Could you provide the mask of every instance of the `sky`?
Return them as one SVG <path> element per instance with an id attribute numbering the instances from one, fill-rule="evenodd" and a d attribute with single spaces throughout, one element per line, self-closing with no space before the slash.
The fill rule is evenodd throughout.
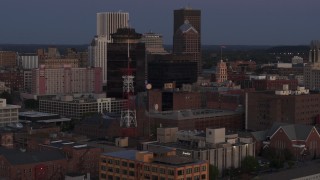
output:
<path id="1" fill-rule="evenodd" d="M 201 22 L 202 20 L 202 44 L 211 45 L 304 45 L 309 44 L 311 40 L 320 39 L 320 1 L 318 0 L 1 0 L 0 7 L 0 44 L 8 43 L 13 44 L 89 44 L 96 33 L 96 12 L 120 11 L 120 10 L 129 12 L 130 20 L 130 26 L 136 29 L 137 32 L 142 33 L 150 31 L 162 34 L 164 39 L 164 44 L 172 44 L 173 28 L 173 10 L 188 6 L 194 9 L 200 9 L 202 13 Z"/>

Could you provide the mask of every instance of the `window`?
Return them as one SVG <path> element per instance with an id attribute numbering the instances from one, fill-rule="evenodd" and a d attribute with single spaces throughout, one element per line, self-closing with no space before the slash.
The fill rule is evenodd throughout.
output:
<path id="1" fill-rule="evenodd" d="M 206 171 L 206 166 L 202 166 L 202 171 Z"/>
<path id="2" fill-rule="evenodd" d="M 101 170 L 105 171 L 106 170 L 106 166 L 101 166 Z"/>
<path id="3" fill-rule="evenodd" d="M 114 162 L 115 165 L 120 165 L 120 161 L 119 160 L 115 160 L 115 164 Z"/>
<path id="4" fill-rule="evenodd" d="M 183 175 L 184 174 L 184 170 L 178 170 L 178 176 Z"/>
<path id="5" fill-rule="evenodd" d="M 127 175 L 128 174 L 127 170 L 122 170 L 122 174 Z"/>
<path id="6" fill-rule="evenodd" d="M 204 173 L 202 176 L 201 174 L 201 179 L 206 179 L 206 175 Z"/>
<path id="7" fill-rule="evenodd" d="M 108 172 L 113 172 L 113 168 L 109 167 L 108 170 Z"/>
<path id="8" fill-rule="evenodd" d="M 129 171 L 129 176 L 135 176 L 135 172 L 133 171 Z"/>
<path id="9" fill-rule="evenodd" d="M 112 164 L 112 159 L 108 159 L 108 163 L 111 164 Z"/>
<path id="10" fill-rule="evenodd" d="M 148 166 L 144 166 L 144 170 L 146 171 L 150 171 L 150 167 Z"/>
<path id="11" fill-rule="evenodd" d="M 157 168 L 156 167 L 152 167 L 152 172 L 157 172 Z"/>
<path id="12" fill-rule="evenodd" d="M 106 179 L 106 174 L 102 174 L 100 175 L 101 179 Z"/>
<path id="13" fill-rule="evenodd" d="M 168 171 L 168 175 L 172 175 L 173 177 L 174 173 L 174 170 L 169 169 Z"/>
<path id="14" fill-rule="evenodd" d="M 135 168 L 135 167 L 134 163 L 129 163 L 129 167 L 131 168 Z"/>
<path id="15" fill-rule="evenodd" d="M 124 161 L 122 161 L 122 166 L 123 166 L 127 167 L 128 163 Z"/>
<path id="16" fill-rule="evenodd" d="M 188 168 L 187 170 L 186 168 L 186 174 L 191 174 L 192 172 L 192 168 Z"/>
<path id="17" fill-rule="evenodd" d="M 195 167 L 194 170 L 195 174 L 197 172 L 199 172 L 200 168 L 199 167 Z"/>
<path id="18" fill-rule="evenodd" d="M 165 169 L 163 168 L 159 168 L 159 173 L 161 174 L 165 174 Z"/>

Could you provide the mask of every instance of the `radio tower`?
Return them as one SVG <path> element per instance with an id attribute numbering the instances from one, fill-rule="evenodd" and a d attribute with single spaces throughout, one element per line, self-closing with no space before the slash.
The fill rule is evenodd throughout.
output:
<path id="1" fill-rule="evenodd" d="M 131 66 L 130 50 L 129 37 L 130 29 L 128 29 L 127 51 L 128 57 L 127 65 L 127 69 L 123 69 L 123 77 L 122 75 L 123 81 L 123 98 L 128 100 L 127 101 L 127 107 L 121 111 L 121 117 L 120 126 L 122 129 L 122 135 L 124 136 L 128 136 L 135 137 L 136 135 L 137 122 L 136 119 L 136 113 L 134 103 L 134 96 L 133 98 L 134 92 L 134 76 L 133 74 L 134 70 Z"/>

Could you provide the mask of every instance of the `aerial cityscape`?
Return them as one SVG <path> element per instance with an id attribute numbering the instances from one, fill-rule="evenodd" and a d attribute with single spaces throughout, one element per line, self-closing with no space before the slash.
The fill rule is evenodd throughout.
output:
<path id="1" fill-rule="evenodd" d="M 320 43 L 318 18 L 320 2 L 291 0 L 287 3 L 247 0 L 240 3 L 229 0 L 215 2 L 207 0 L 172 1 L 148 0 L 90 1 L 78 0 L 46 2 L 11 0 L 0 4 L 0 19 L 3 25 L 0 29 L 0 180 L 175 180 L 282 179 L 308 180 L 320 179 Z"/>

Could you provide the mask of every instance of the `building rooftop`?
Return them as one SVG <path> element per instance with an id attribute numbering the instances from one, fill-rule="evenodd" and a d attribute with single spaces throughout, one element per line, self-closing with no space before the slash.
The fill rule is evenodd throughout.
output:
<path id="1" fill-rule="evenodd" d="M 60 160 L 65 159 L 65 155 L 63 154 L 59 151 L 41 151 L 25 152 L 15 149 L 7 149 L 0 147 L 0 155 L 5 157 L 8 162 L 9 160 L 10 164 L 16 165 L 31 164 L 45 162 L 56 160 Z"/>
<path id="2" fill-rule="evenodd" d="M 269 129 L 264 131 L 260 131 L 252 132 L 252 135 L 258 140 L 262 141 L 267 139 L 267 137 L 270 137 L 274 135 L 278 130 L 278 129 L 282 128 L 290 140 L 306 140 L 314 126 L 301 124 L 294 124 L 278 123 L 274 123 L 272 127 Z"/>
<path id="3" fill-rule="evenodd" d="M 223 116 L 232 115 L 241 114 L 244 112 L 240 111 L 222 110 L 218 109 L 189 109 L 187 110 L 168 111 L 156 112 L 150 112 L 150 117 L 164 119 L 179 120 L 183 120 L 201 118 L 206 118 Z"/>
<path id="4" fill-rule="evenodd" d="M 131 160 L 135 160 L 136 158 L 136 153 L 139 151 L 135 150 L 127 150 L 123 151 L 120 151 L 108 153 L 102 153 L 102 155 L 110 156 L 112 157 L 126 159 Z"/>
<path id="5" fill-rule="evenodd" d="M 77 143 L 73 141 L 57 140 L 55 141 L 51 141 L 50 144 L 43 144 L 43 146 L 59 149 L 61 149 L 65 146 L 70 146 L 74 149 L 88 149 L 93 148 L 93 147 L 86 145 L 88 144 L 83 144 Z"/>

